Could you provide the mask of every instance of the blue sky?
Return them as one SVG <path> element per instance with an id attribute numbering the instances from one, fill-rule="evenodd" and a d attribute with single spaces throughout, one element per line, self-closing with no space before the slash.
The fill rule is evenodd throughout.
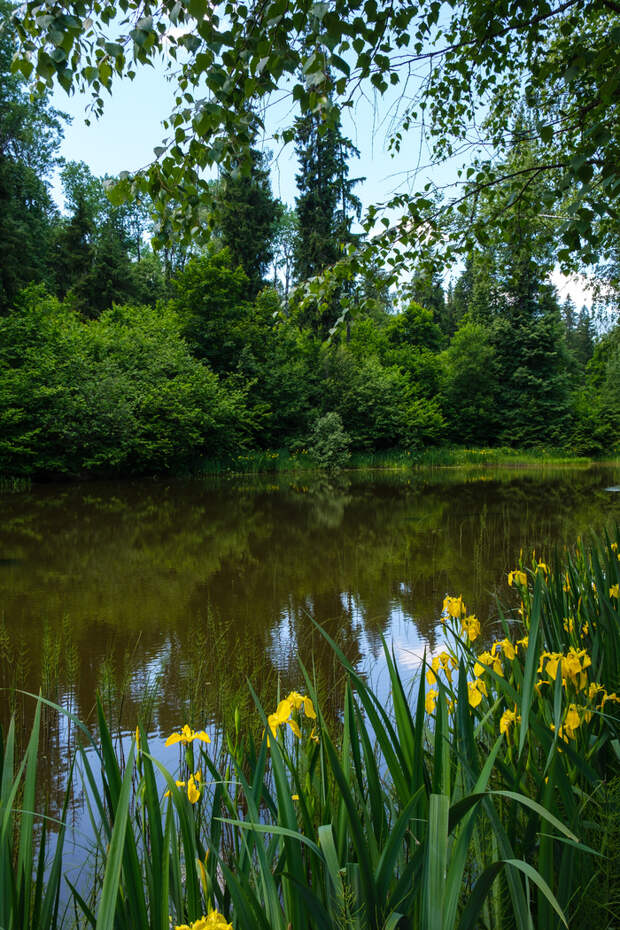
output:
<path id="1" fill-rule="evenodd" d="M 66 129 L 61 154 L 68 160 L 85 161 L 96 175 L 117 174 L 123 170 L 135 171 L 145 165 L 154 158 L 153 150 L 165 135 L 161 122 L 173 108 L 173 87 L 157 69 L 141 68 L 134 81 L 116 84 L 112 95 L 105 95 L 105 112 L 100 120 L 93 119 L 90 126 L 85 126 L 86 109 L 90 101 L 90 96 L 70 96 L 58 88 L 53 95 L 53 105 L 70 115 L 73 121 Z M 392 158 L 386 151 L 386 126 L 377 125 L 378 116 L 370 100 L 365 100 L 354 110 L 345 110 L 343 114 L 343 130 L 360 151 L 361 158 L 351 162 L 351 177 L 363 177 L 367 179 L 355 190 L 365 206 L 388 198 L 417 159 L 417 140 L 413 136 L 397 158 Z M 272 181 L 274 194 L 293 206 L 296 194 L 295 177 L 297 166 L 292 145 L 283 149 L 269 137 L 281 123 L 291 119 L 287 103 L 281 103 L 271 109 L 264 145 L 273 152 Z M 62 207 L 61 188 L 56 181 L 54 188 L 55 197 Z"/>

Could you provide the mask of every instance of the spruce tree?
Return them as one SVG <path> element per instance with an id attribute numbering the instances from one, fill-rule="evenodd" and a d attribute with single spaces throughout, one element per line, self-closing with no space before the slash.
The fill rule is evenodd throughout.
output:
<path id="1" fill-rule="evenodd" d="M 594 350 L 595 335 L 596 333 L 591 313 L 586 305 L 582 305 L 575 327 L 572 344 L 572 348 L 578 363 L 584 371 L 593 354 Z"/>
<path id="2" fill-rule="evenodd" d="M 438 274 L 421 270 L 416 270 L 406 291 L 414 301 L 427 309 L 432 311 L 435 322 L 441 326 L 443 332 L 451 335 L 448 329 L 446 310 L 446 301 L 442 284 Z"/>
<path id="3" fill-rule="evenodd" d="M 64 299 L 69 291 L 90 271 L 94 257 L 93 239 L 95 232 L 95 226 L 84 198 L 78 197 L 71 216 L 62 218 L 56 226 L 51 254 L 51 262 L 58 296 Z"/>
<path id="4" fill-rule="evenodd" d="M 125 303 L 137 294 L 133 278 L 133 265 L 129 256 L 135 245 L 127 208 L 112 205 L 105 192 L 105 179 L 94 176 L 85 163 L 68 162 L 61 175 L 65 202 L 72 214 L 58 224 L 54 244 L 53 265 L 59 296 L 68 296 L 72 307 L 87 318 L 97 317 L 114 303 Z"/>
<path id="5" fill-rule="evenodd" d="M 222 175 L 216 197 L 215 224 L 223 245 L 228 250 L 233 268 L 241 266 L 248 280 L 247 297 L 252 300 L 265 285 L 267 272 L 273 258 L 276 229 L 282 206 L 273 196 L 269 175 L 269 156 L 253 148 L 250 152 L 250 165 L 249 174 L 227 172 Z"/>
<path id="6" fill-rule="evenodd" d="M 343 246 L 354 240 L 351 229 L 354 216 L 360 216 L 361 202 L 352 190 L 360 179 L 349 179 L 349 157 L 359 157 L 359 152 L 352 143 L 343 136 L 339 122 L 334 126 L 326 127 L 318 114 L 309 114 L 296 122 L 296 152 L 300 168 L 296 178 L 299 195 L 296 200 L 300 231 L 295 256 L 296 279 L 303 281 L 319 273 L 340 258 Z"/>
<path id="7" fill-rule="evenodd" d="M 348 158 L 360 155 L 355 147 L 342 133 L 339 118 L 334 125 L 327 125 L 318 113 L 310 113 L 296 121 L 296 150 L 299 166 L 296 181 L 299 194 L 296 201 L 299 229 L 294 258 L 295 277 L 297 281 L 304 281 L 322 272 L 342 257 L 344 247 L 356 239 L 351 230 L 353 219 L 361 214 L 361 202 L 352 190 L 360 180 L 349 178 Z M 309 310 L 300 323 L 309 325 L 316 335 L 325 338 L 339 315 L 339 295 L 335 294 L 323 309 Z"/>

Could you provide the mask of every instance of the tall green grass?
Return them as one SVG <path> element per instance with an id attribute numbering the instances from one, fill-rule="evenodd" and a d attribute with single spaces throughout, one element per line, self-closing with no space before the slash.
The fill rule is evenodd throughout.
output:
<path id="1" fill-rule="evenodd" d="M 347 467 L 355 469 L 406 469 L 417 467 L 501 466 L 590 465 L 592 460 L 561 450 L 552 449 L 520 450 L 507 447 L 493 448 L 430 447 L 422 450 L 395 449 L 369 452 L 353 452 Z M 285 450 L 261 450 L 245 452 L 219 460 L 204 460 L 196 471 L 197 475 L 221 475 L 258 474 L 262 473 L 320 471 L 308 450 L 304 449 L 292 452 Z"/>
<path id="2" fill-rule="evenodd" d="M 255 715 L 236 713 L 216 752 L 203 734 L 180 731 L 179 771 L 167 772 L 140 727 L 124 764 L 99 702 L 96 739 L 76 720 L 83 742 L 76 760 L 95 838 L 89 894 L 70 886 L 79 926 L 105 930 L 189 926 L 214 910 L 237 930 L 430 930 L 576 928 L 589 926 L 588 896 L 596 889 L 600 914 L 607 914 L 612 928 L 617 900 L 609 857 L 617 840 L 617 823 L 600 814 L 616 795 L 620 764 L 618 681 L 620 638 L 618 538 L 606 538 L 591 547 L 580 545 L 561 564 L 519 563 L 511 577 L 515 600 L 500 615 L 501 638 L 480 648 L 479 624 L 456 596 L 444 602 L 445 650 L 425 660 L 415 682 L 403 681 L 393 654 L 384 644 L 390 691 L 389 703 L 368 684 L 323 631 L 346 675 L 339 714 L 324 713 L 312 670 L 303 667 L 305 694 L 273 695 L 273 706 L 264 709 L 254 694 Z M 64 827 L 59 836 L 49 871 L 45 866 L 46 834 L 34 843 L 39 705 L 31 739 L 21 764 L 13 760 L 14 733 L 9 731 L 2 757 L 0 824 L 0 926 L 22 929 L 63 926 L 60 898 Z"/>
<path id="3" fill-rule="evenodd" d="M 456 467 L 468 465 L 491 466 L 509 465 L 513 466 L 576 465 L 589 465 L 592 460 L 572 453 L 566 450 L 541 448 L 537 449 L 516 449 L 508 447 L 486 448 L 441 447 L 435 448 L 431 447 L 412 454 L 413 463 L 418 466 L 443 467 Z"/>
<path id="4" fill-rule="evenodd" d="M 32 484 L 31 479 L 27 477 L 7 476 L 0 475 L 0 493 L 20 493 L 30 490 Z"/>

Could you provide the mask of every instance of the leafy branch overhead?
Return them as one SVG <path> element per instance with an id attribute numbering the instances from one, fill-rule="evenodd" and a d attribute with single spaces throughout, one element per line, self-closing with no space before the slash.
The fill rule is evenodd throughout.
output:
<path id="1" fill-rule="evenodd" d="M 456 182 L 444 189 L 432 182 L 420 183 L 414 170 L 404 191 L 368 211 L 365 222 L 373 257 L 389 261 L 394 269 L 422 250 L 451 259 L 484 241 L 490 222 L 500 229 L 525 205 L 536 207 L 559 248 L 556 253 L 565 266 L 593 262 L 614 255 L 620 188 L 619 100 L 620 96 L 620 5 L 614 0 L 464 0 L 460 3 L 341 0 L 313 3 L 303 0 L 250 0 L 246 3 L 166 0 L 157 5 L 133 0 L 60 3 L 53 0 L 31 0 L 16 10 L 15 23 L 21 44 L 13 65 L 42 90 L 57 81 L 68 91 L 91 91 L 93 116 L 102 114 L 105 92 L 112 91 L 116 81 L 135 77 L 138 66 L 163 64 L 177 84 L 176 107 L 164 122 L 166 135 L 152 163 L 133 175 L 124 175 L 115 195 L 119 200 L 136 192 L 148 193 L 160 209 L 173 197 L 176 203 L 168 230 L 195 239 L 206 226 L 209 192 L 204 170 L 213 165 L 244 171 L 252 144 L 254 115 L 283 94 L 295 104 L 296 114 L 318 113 L 326 132 L 335 125 L 342 107 L 352 107 L 369 90 L 393 112 L 390 147 L 397 151 L 421 135 L 430 152 L 430 166 L 463 164 Z M 515 166 L 514 151 L 525 143 L 528 155 Z M 293 123 L 279 131 L 284 142 L 294 139 Z M 516 112 L 525 112 L 526 119 L 514 121 Z M 383 217 L 382 232 L 374 233 Z"/>

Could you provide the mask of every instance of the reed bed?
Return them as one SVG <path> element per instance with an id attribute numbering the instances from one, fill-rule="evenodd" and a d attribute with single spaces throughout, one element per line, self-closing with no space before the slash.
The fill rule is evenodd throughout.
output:
<path id="1" fill-rule="evenodd" d="M 394 449 L 369 452 L 357 451 L 352 453 L 345 469 L 408 469 L 422 467 L 502 466 L 587 466 L 592 464 L 592 459 L 575 455 L 568 451 L 542 448 L 522 450 L 508 447 L 490 448 L 430 447 L 423 449 Z M 283 449 L 249 451 L 218 460 L 204 460 L 196 471 L 197 476 L 255 474 L 280 472 L 291 473 L 311 471 L 321 471 L 307 448 L 293 451 Z"/>
<path id="2" fill-rule="evenodd" d="M 256 930 L 448 930 L 613 927 L 618 925 L 617 855 L 619 850 L 620 686 L 619 538 L 617 533 L 587 546 L 580 543 L 556 565 L 521 559 L 509 576 L 515 604 L 501 612 L 498 637 L 481 645 L 480 624 L 458 595 L 445 597 L 442 613 L 446 643 L 438 654 L 426 656 L 416 680 L 404 683 L 392 652 L 384 645 L 392 695 L 388 707 L 330 640 L 346 677 L 339 713 L 324 714 L 311 668 L 304 668 L 304 693 L 274 694 L 273 706 L 264 710 L 254 694 L 260 725 L 236 711 L 216 753 L 207 733 L 182 724 L 166 741 L 179 746 L 179 770 L 167 772 L 140 726 L 122 764 L 100 701 L 96 737 L 74 717 L 82 742 L 74 762 L 90 815 L 94 840 L 86 894 L 62 874 L 67 808 L 51 831 L 44 811 L 38 810 L 36 785 L 41 707 L 52 702 L 40 698 L 28 747 L 19 763 L 14 760 L 15 728 L 10 726 L 0 752 L 0 926 L 9 930 L 43 930 L 78 926 L 98 930 L 168 930 L 172 928 Z"/>

